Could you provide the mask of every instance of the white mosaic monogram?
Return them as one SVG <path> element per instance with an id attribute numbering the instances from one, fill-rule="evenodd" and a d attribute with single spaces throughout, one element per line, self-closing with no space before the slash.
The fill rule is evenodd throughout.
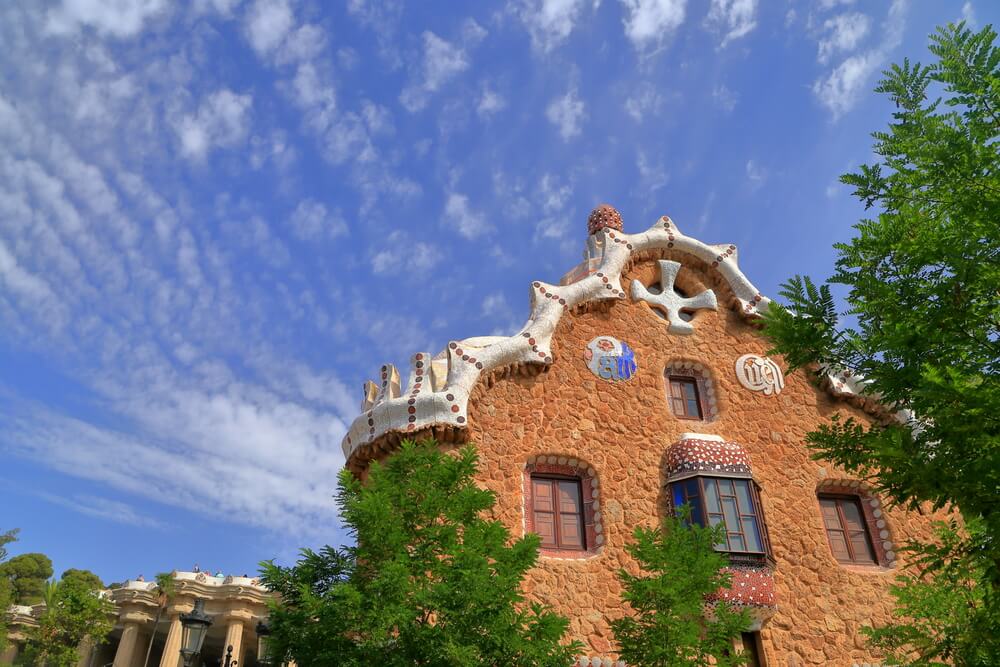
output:
<path id="1" fill-rule="evenodd" d="M 784 386 L 784 380 L 782 371 L 774 361 L 762 356 L 751 354 L 745 354 L 736 361 L 735 370 L 737 378 L 741 385 L 752 391 L 761 392 L 767 396 L 779 394 Z"/>

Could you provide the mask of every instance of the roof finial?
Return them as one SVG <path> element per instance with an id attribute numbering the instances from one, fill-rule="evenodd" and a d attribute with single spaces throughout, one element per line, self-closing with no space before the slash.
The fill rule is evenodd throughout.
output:
<path id="1" fill-rule="evenodd" d="M 605 228 L 610 228 L 619 231 L 623 231 L 623 224 L 621 215 L 614 207 L 609 204 L 603 203 L 593 209 L 588 218 L 588 232 L 590 236 Z"/>

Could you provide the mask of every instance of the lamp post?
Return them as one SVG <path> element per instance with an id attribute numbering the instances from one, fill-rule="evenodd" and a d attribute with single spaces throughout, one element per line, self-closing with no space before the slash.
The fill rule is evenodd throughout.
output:
<path id="1" fill-rule="evenodd" d="M 259 621 L 256 627 L 256 631 L 258 639 L 257 662 L 261 665 L 267 667 L 271 665 L 270 646 L 270 638 L 271 630 L 269 624 L 264 621 Z"/>
<path id="2" fill-rule="evenodd" d="M 200 654 L 207 631 L 212 624 L 212 620 L 204 611 L 204 599 L 195 599 L 194 609 L 190 612 L 179 616 L 182 624 L 182 646 L 181 651 L 185 667 L 192 667 L 195 659 Z"/>

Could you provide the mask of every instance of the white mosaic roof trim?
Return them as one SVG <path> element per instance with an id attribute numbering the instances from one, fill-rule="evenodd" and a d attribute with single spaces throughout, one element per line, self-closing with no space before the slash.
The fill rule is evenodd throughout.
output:
<path id="1" fill-rule="evenodd" d="M 594 271 L 564 286 L 535 281 L 530 288 L 531 315 L 520 331 L 511 337 L 485 336 L 450 342 L 444 351 L 434 356 L 422 351 L 412 356 L 410 380 L 405 392 L 401 389 L 400 374 L 393 364 L 383 365 L 379 383 L 365 382 L 361 415 L 353 421 L 341 444 L 347 460 L 361 447 L 388 433 L 395 433 L 401 436 L 432 426 L 467 427 L 467 399 L 482 375 L 508 366 L 552 364 L 551 338 L 562 315 L 569 310 L 590 302 L 623 300 L 628 296 L 621 289 L 621 276 L 635 253 L 654 250 L 677 250 L 699 259 L 718 271 L 728 284 L 744 317 L 753 318 L 765 310 L 770 300 L 762 295 L 738 268 L 736 245 L 710 245 L 683 234 L 668 216 L 663 216 L 644 233 L 628 234 L 606 228 L 589 237 L 585 264 Z"/>

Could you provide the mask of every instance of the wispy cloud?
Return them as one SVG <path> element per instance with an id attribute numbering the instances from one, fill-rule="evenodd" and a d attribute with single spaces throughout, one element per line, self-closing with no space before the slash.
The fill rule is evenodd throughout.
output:
<path id="1" fill-rule="evenodd" d="M 533 47 L 543 53 L 549 52 L 566 41 L 591 4 L 595 4 L 588 0 L 524 0 L 517 4 L 516 13 L 529 32 Z"/>
<path id="2" fill-rule="evenodd" d="M 560 135 L 564 141 L 568 141 L 581 133 L 583 123 L 587 115 L 583 101 L 579 97 L 575 84 L 569 88 L 565 95 L 550 102 L 546 110 L 546 117 L 558 130 Z"/>
<path id="3" fill-rule="evenodd" d="M 827 74 L 815 81 L 812 88 L 815 95 L 821 104 L 829 110 L 835 121 L 853 108 L 857 103 L 863 90 L 870 82 L 872 75 L 886 62 L 891 52 L 901 44 L 906 14 L 908 7 L 907 0 L 893 0 L 887 17 L 884 23 L 880 42 L 875 48 L 849 56 Z M 855 38 L 859 30 L 855 28 L 847 31 L 842 43 L 856 44 L 860 37 Z M 820 53 L 831 52 L 836 47 L 832 44 L 825 50 L 821 44 Z"/>
<path id="4" fill-rule="evenodd" d="M 687 0 L 621 0 L 625 9 L 624 26 L 626 36 L 638 51 L 643 52 L 660 48 L 684 22 Z"/>
<path id="5" fill-rule="evenodd" d="M 706 22 L 710 28 L 722 34 L 722 40 L 720 47 L 724 48 L 731 42 L 747 35 L 756 27 L 757 0 L 712 0 Z"/>

